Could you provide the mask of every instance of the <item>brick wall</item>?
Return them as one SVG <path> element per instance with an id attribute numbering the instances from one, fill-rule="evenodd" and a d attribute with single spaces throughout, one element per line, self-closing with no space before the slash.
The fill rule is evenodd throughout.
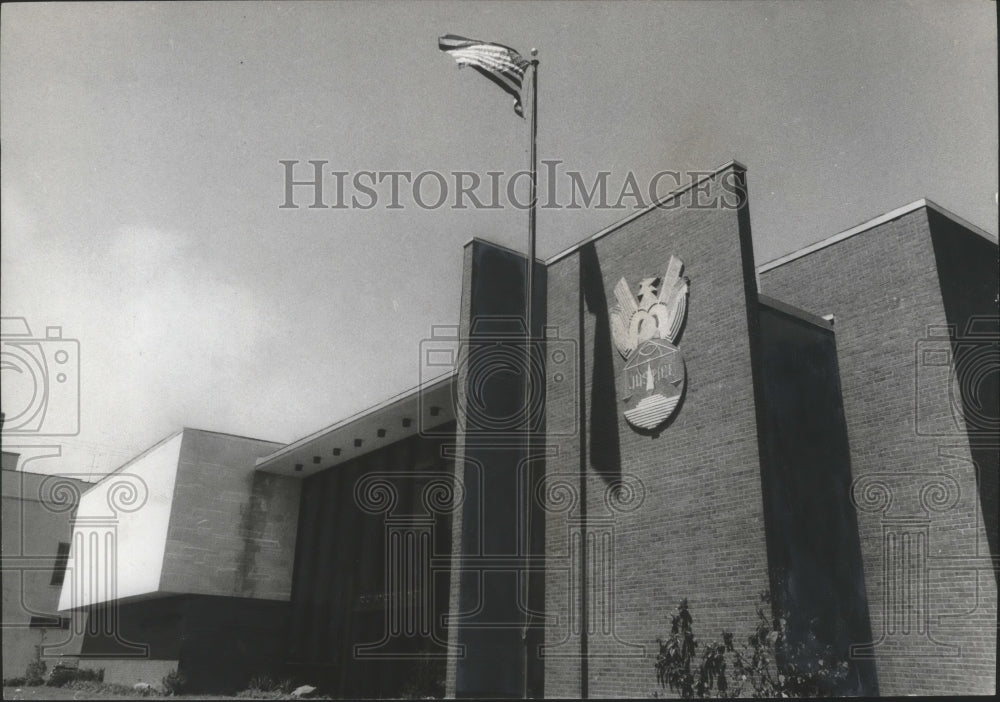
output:
<path id="1" fill-rule="evenodd" d="M 452 523 L 451 538 L 451 560 L 453 571 L 449 586 L 448 611 L 449 619 L 454 623 L 461 610 L 461 597 L 462 587 L 461 574 L 455 570 L 461 562 L 463 540 L 466 538 L 462 516 L 457 514 Z M 453 623 L 448 629 L 448 642 L 451 650 L 446 661 L 445 678 L 445 696 L 451 698 L 456 697 L 456 687 L 459 663 L 463 656 L 458 655 L 459 637 L 459 626 Z M 473 246 L 471 242 L 463 249 L 463 273 L 459 314 L 459 324 L 466 327 L 470 323 Z M 467 470 L 465 456 L 465 448 L 463 442 L 456 442 L 454 467 L 456 480 L 464 481 Z M 466 390 L 461 372 L 456 382 L 456 406 L 461 407 L 465 401 Z"/>
<path id="2" fill-rule="evenodd" d="M 765 420 L 761 428 L 766 448 L 763 465 L 766 522 L 773 598 L 786 615 L 788 639 L 815 659 L 850 663 L 846 676 L 832 693 L 838 696 L 878 695 L 876 672 L 872 661 L 851 660 L 850 643 L 872 640 L 855 509 L 851 500 L 850 451 L 841 397 L 835 338 L 832 325 L 762 296 L 759 312 L 762 357 L 761 370 Z"/>
<path id="3" fill-rule="evenodd" d="M 557 513 L 555 500 L 550 500 L 546 528 L 548 571 L 546 582 L 546 694 L 550 696 L 648 696 L 657 688 L 653 665 L 657 651 L 655 638 L 669 632 L 670 615 L 681 599 L 689 599 L 697 635 L 707 641 L 727 628 L 742 638 L 749 632 L 759 594 L 769 589 L 752 361 L 756 297 L 747 211 L 733 209 L 732 190 L 726 190 L 730 208 L 691 206 L 723 195 L 723 186 L 742 178 L 742 169 L 734 165 L 719 172 L 697 193 L 686 190 L 676 208 L 651 210 L 548 266 L 548 324 L 557 326 L 560 337 L 577 340 L 578 368 L 572 383 L 548 378 L 548 445 L 559 453 L 546 462 L 547 480 L 565 480 L 567 494 L 580 499 L 577 508 Z M 614 302 L 613 288 L 623 276 L 634 292 L 640 279 L 662 275 L 671 254 L 682 258 L 690 284 L 687 320 L 677 344 L 687 364 L 686 392 L 674 418 L 656 434 L 635 432 L 625 421 L 617 392 L 618 379 L 625 362 L 611 344 L 607 307 Z M 644 494 L 644 500 L 609 508 L 616 483 L 623 480 Z M 570 544 L 584 523 L 589 556 L 583 581 Z M 573 633 L 571 624 L 586 613 L 585 636 Z M 609 557 L 601 569 L 595 561 L 601 551 Z M 580 609 L 582 587 L 591 606 Z M 613 611 L 602 599 L 613 591 Z"/>
<path id="4" fill-rule="evenodd" d="M 528 550 L 523 503 L 526 466 L 538 471 L 538 466 L 525 460 L 527 453 L 524 416 L 518 416 L 524 406 L 524 313 L 526 258 L 521 254 L 477 240 L 467 247 L 468 307 L 463 299 L 459 372 L 456 383 L 461 394 L 457 444 L 462 448 L 457 464 L 467 493 L 461 514 L 462 527 L 454 541 L 456 570 L 452 615 L 462 614 L 453 628 L 455 645 L 464 648 L 451 673 L 450 691 L 459 696 L 521 697 L 527 683 L 529 695 L 542 695 L 543 671 L 536 654 L 525 659 L 524 627 L 526 608 L 540 609 L 543 578 L 532 579 L 530 605 L 523 600 L 524 565 Z M 544 319 L 545 269 L 538 264 L 535 277 L 533 325 L 538 335 Z M 536 434 L 543 428 L 542 403 L 527 418 Z M 540 644 L 540 626 L 528 631 L 529 643 Z M 541 554 L 541 529 L 533 534 L 534 550 Z M 544 367 L 540 353 L 535 356 L 537 369 Z M 542 392 L 540 375 L 536 388 Z"/>
<path id="5" fill-rule="evenodd" d="M 921 208 L 760 274 L 762 292 L 818 315 L 834 313 L 838 357 L 856 495 L 859 499 L 858 521 L 873 636 L 880 645 L 857 652 L 875 657 L 880 694 L 987 694 L 995 691 L 996 631 L 996 580 L 988 565 L 989 548 L 976 481 L 976 469 L 964 423 L 950 403 L 956 388 L 950 372 L 950 345 L 928 342 L 928 327 L 948 323 L 927 208 Z M 923 543 L 928 566 L 926 577 L 911 569 L 911 587 L 926 586 L 926 609 L 904 589 L 906 571 L 897 559 L 886 564 L 883 558 Z M 943 366 L 927 366 L 921 353 L 930 346 L 945 358 Z M 949 273 L 962 276 L 960 287 L 976 289 L 973 268 Z M 996 260 L 996 244 L 980 255 Z M 909 551 L 916 564 L 923 557 L 919 551 Z M 945 246 L 962 246 L 954 237 Z M 894 551 L 885 551 L 890 540 Z"/>

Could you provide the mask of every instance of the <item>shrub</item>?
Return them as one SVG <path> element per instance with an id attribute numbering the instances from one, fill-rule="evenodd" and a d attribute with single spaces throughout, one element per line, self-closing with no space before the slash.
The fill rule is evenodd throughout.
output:
<path id="1" fill-rule="evenodd" d="M 658 638 L 659 652 L 655 665 L 657 681 L 662 688 L 668 688 L 686 698 L 697 696 L 704 697 L 709 688 L 707 684 L 709 676 L 705 665 L 698 666 L 696 658 L 697 643 L 691 626 L 693 621 L 688 604 L 685 598 L 678 606 L 677 611 L 672 617 L 670 634 L 666 639 Z M 720 692 L 725 692 L 727 687 L 724 671 L 715 675 L 715 683 Z"/>
<path id="2" fill-rule="evenodd" d="M 64 688 L 87 693 L 92 697 L 110 695 L 127 698 L 144 697 L 155 694 L 155 689 L 137 689 L 132 686 L 114 683 L 107 683 L 89 680 L 76 680 L 67 684 Z"/>
<path id="3" fill-rule="evenodd" d="M 85 681 L 102 682 L 104 673 L 103 669 L 99 670 L 78 668 L 62 665 L 56 665 L 48 675 L 47 684 L 54 687 L 63 687 L 72 682 L 77 681 Z"/>
<path id="4" fill-rule="evenodd" d="M 28 664 L 25 674 L 25 680 L 24 684 L 28 686 L 34 686 L 43 685 L 45 681 L 45 676 L 47 669 L 46 663 L 40 659 L 36 659 Z"/>
<path id="5" fill-rule="evenodd" d="M 831 647 L 823 645 L 810 633 L 805 641 L 794 642 L 788 637 L 786 617 L 779 610 L 770 618 L 763 609 L 770 604 L 770 597 L 764 593 L 757 608 L 757 624 L 743 651 L 734 651 L 734 667 L 742 686 L 751 689 L 756 696 L 783 697 L 805 697 L 832 696 L 848 677 L 848 663 L 840 659 Z"/>
<path id="6" fill-rule="evenodd" d="M 247 685 L 247 690 L 255 690 L 263 692 L 270 692 L 289 693 L 294 689 L 294 685 L 290 679 L 278 679 L 266 674 L 257 674 L 251 677 Z"/>
<path id="7" fill-rule="evenodd" d="M 167 695 L 179 695 L 184 692 L 187 684 L 187 678 L 175 669 L 169 672 L 162 679 L 162 686 Z"/>
<path id="8" fill-rule="evenodd" d="M 25 685 L 26 678 L 22 677 L 16 677 L 12 678 L 3 678 L 3 687 L 19 687 Z"/>
<path id="9" fill-rule="evenodd" d="M 236 697 L 245 698 L 268 699 L 279 699 L 296 689 L 291 679 L 279 679 L 266 674 L 256 674 L 249 679 L 246 689 L 237 693 Z"/>
<path id="10" fill-rule="evenodd" d="M 785 617 L 778 611 L 770 618 L 764 610 L 771 600 L 765 592 L 757 609 L 757 624 L 743 648 L 737 650 L 730 632 L 722 632 L 722 643 L 714 641 L 706 645 L 700 658 L 696 655 L 698 644 L 692 629 L 693 620 L 686 600 L 682 601 L 672 619 L 670 634 L 665 638 L 658 638 L 659 651 L 655 664 L 657 682 L 685 698 L 717 696 L 750 697 L 811 697 L 832 695 L 846 678 L 848 667 L 846 661 L 838 661 L 830 647 L 821 646 L 812 635 L 807 642 L 791 643 L 788 637 Z M 731 665 L 733 675 L 727 675 Z"/>

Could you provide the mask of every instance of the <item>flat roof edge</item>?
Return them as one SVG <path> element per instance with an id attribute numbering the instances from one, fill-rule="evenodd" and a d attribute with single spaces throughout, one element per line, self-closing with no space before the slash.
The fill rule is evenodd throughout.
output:
<path id="1" fill-rule="evenodd" d="M 520 251 L 508 246 L 494 242 L 479 236 L 473 236 L 463 244 L 463 249 L 467 248 L 477 243 L 487 245 L 507 252 L 521 258 L 528 259 L 528 253 Z M 544 260 L 536 257 L 536 264 L 546 264 Z"/>
<path id="2" fill-rule="evenodd" d="M 199 428 L 197 427 L 186 426 L 181 429 L 181 433 L 188 431 L 203 434 L 211 434 L 224 437 L 261 443 L 273 444 L 277 446 L 284 446 L 285 442 L 276 441 L 268 439 L 264 439 L 233 433 Z"/>
<path id="3" fill-rule="evenodd" d="M 536 263 L 541 263 L 548 266 L 572 254 L 584 246 L 597 240 L 649 212 L 678 197 L 702 183 L 715 177 L 726 170 L 737 169 L 746 172 L 748 168 L 737 160 L 733 159 L 707 173 L 701 177 L 671 191 L 650 205 L 634 212 L 594 233 L 547 259 L 541 259 L 536 256 Z M 505 245 L 496 243 L 479 236 L 473 236 L 463 244 L 463 248 L 467 248 L 475 243 L 480 242 L 505 250 L 522 258 L 527 258 L 527 253 L 519 251 Z"/>
<path id="4" fill-rule="evenodd" d="M 457 368 L 426 382 L 410 388 L 400 393 L 359 411 L 343 419 L 284 446 L 272 453 L 257 459 L 254 468 L 259 469 L 310 442 L 319 438 L 328 433 L 345 427 L 352 423 L 388 408 L 397 403 L 402 402 L 419 394 L 453 382 L 457 375 Z"/>
<path id="5" fill-rule="evenodd" d="M 594 242 L 653 210 L 658 209 L 664 204 L 679 197 L 686 192 L 700 184 L 717 176 L 727 170 L 734 169 L 746 172 L 748 168 L 740 162 L 734 159 L 709 172 L 697 179 L 670 192 L 652 204 L 627 216 L 589 236 L 566 249 L 545 260 L 546 266 L 551 265 L 579 250 L 586 245 Z"/>
<path id="6" fill-rule="evenodd" d="M 806 311 L 775 298 L 762 294 L 758 294 L 758 302 L 763 305 L 785 314 L 819 327 L 828 331 L 833 331 L 833 322 L 825 318 Z"/>
<path id="7" fill-rule="evenodd" d="M 993 235 L 924 197 L 915 201 L 890 211 L 843 231 L 762 264 L 756 267 L 756 272 L 760 274 L 828 247 L 839 242 L 911 213 L 920 209 L 930 209 L 948 218 L 993 243 L 997 243 L 997 239 Z"/>
<path id="8" fill-rule="evenodd" d="M 994 244 L 998 244 L 998 238 L 987 231 L 932 201 L 925 198 L 924 201 L 928 208 L 949 219 Z"/>

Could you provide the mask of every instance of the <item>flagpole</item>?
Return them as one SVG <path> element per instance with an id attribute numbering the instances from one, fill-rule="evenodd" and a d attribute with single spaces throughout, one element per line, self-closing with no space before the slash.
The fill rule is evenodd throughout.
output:
<path id="1" fill-rule="evenodd" d="M 524 573 L 524 592 L 525 618 L 522 632 L 523 646 L 523 698 L 527 699 L 529 695 L 529 673 L 530 647 L 529 632 L 532 622 L 530 594 L 533 563 L 532 502 L 532 486 L 534 473 L 532 459 L 532 422 L 540 418 L 531 417 L 531 375 L 533 347 L 533 324 L 534 272 L 536 253 L 537 160 L 537 116 L 538 70 L 537 49 L 531 48 L 532 78 L 530 132 L 530 186 L 527 271 L 526 276 L 526 355 L 527 365 L 525 369 L 525 415 L 527 419 L 525 437 L 526 449 L 524 500 L 526 567 Z"/>
<path id="2" fill-rule="evenodd" d="M 527 290 L 528 294 L 527 307 L 528 337 L 531 338 L 533 330 L 531 325 L 534 263 L 536 252 L 536 216 L 537 194 L 537 101 L 538 69 L 539 61 L 534 57 L 531 63 L 533 69 L 532 78 L 532 99 L 530 129 L 530 161 L 531 177 L 530 181 L 529 234 L 529 264 L 527 272 Z M 531 52 L 532 56 L 537 56 L 537 49 L 532 48 Z"/>

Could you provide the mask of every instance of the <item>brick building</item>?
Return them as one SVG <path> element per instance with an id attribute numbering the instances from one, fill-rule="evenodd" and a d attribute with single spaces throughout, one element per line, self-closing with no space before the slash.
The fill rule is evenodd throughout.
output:
<path id="1" fill-rule="evenodd" d="M 150 643 L 157 657 L 220 689 L 255 667 L 278 667 L 347 696 L 393 696 L 417 690 L 459 696 L 649 696 L 654 690 L 655 638 L 668 632 L 673 607 L 687 598 L 703 641 L 731 629 L 741 640 L 751 631 L 762 592 L 789 613 L 790 633 L 806 641 L 808 632 L 851 662 L 841 694 L 987 693 L 995 692 L 998 408 L 997 245 L 992 236 L 922 200 L 762 266 L 754 261 L 744 168 L 735 162 L 534 267 L 533 343 L 524 344 L 526 258 L 480 239 L 465 246 L 460 320 L 423 341 L 421 386 L 286 446 L 184 430 L 121 471 L 141 476 L 162 496 L 130 514 L 155 513 L 156 548 L 120 548 L 119 573 L 135 558 L 159 564 L 98 597 L 85 593 L 83 607 L 115 600 L 132 626 L 127 640 Z M 245 644 L 254 665 L 203 664 L 226 636 Z M 81 500 L 80 516 L 107 502 L 115 473 Z M 74 545 L 70 567 L 88 573 L 86 548 Z M 124 515 L 116 528 L 123 542 L 131 529 Z M 225 685 L 208 670 L 228 670 Z"/>
<path id="2" fill-rule="evenodd" d="M 4 678 L 23 677 L 29 663 L 43 656 L 49 656 L 71 640 L 71 615 L 59 613 L 58 601 L 65 576 L 73 515 L 80 495 L 88 486 L 86 482 L 72 478 L 38 473 L 18 467 L 20 454 L 10 451 L 2 451 L 2 565 L 0 575 L 2 582 L 2 666 Z"/>

